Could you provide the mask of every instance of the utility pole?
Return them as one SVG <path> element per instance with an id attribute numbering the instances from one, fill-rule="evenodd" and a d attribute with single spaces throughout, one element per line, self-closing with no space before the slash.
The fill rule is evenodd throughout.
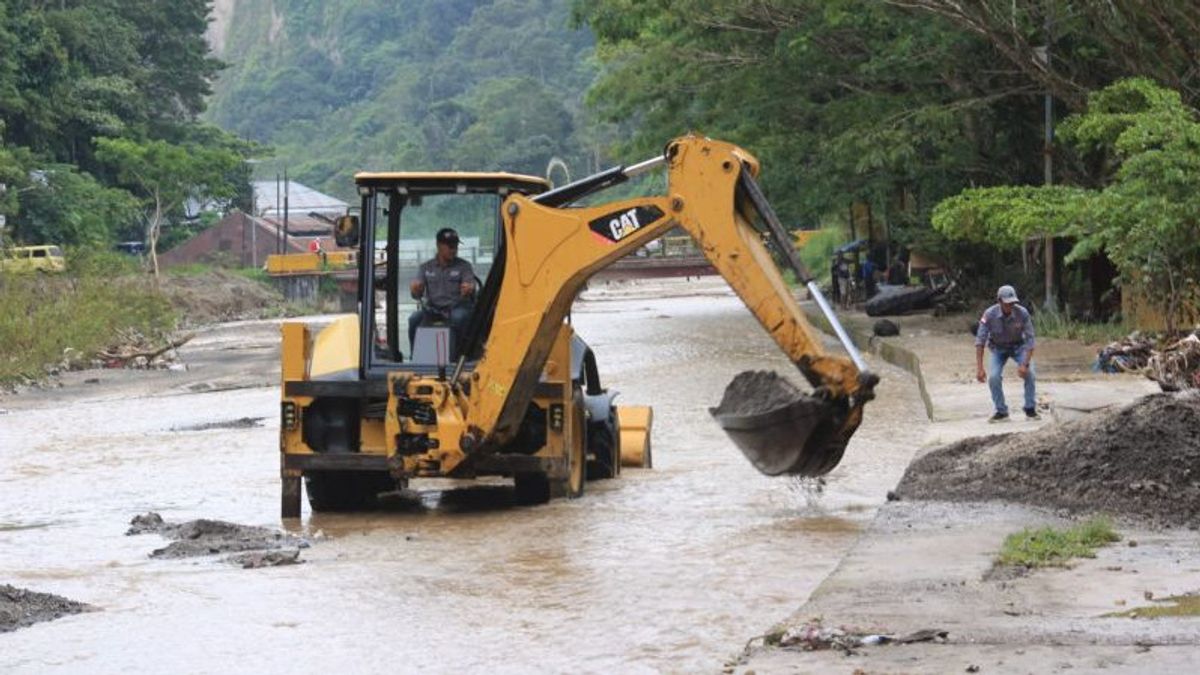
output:
<path id="1" fill-rule="evenodd" d="M 1043 150 L 1044 166 L 1044 186 L 1053 185 L 1053 100 L 1049 85 L 1047 85 L 1044 102 L 1044 146 Z M 1057 303 L 1055 295 L 1054 254 L 1054 233 L 1047 230 L 1044 241 L 1045 291 L 1044 309 L 1051 312 L 1057 312 Z M 1048 74 L 1051 68 L 1050 51 L 1052 32 L 1051 1 L 1047 0 L 1044 23 L 1045 45 L 1038 55 Z"/>
<path id="2" fill-rule="evenodd" d="M 281 253 L 287 253 L 289 233 L 289 224 L 288 220 L 289 214 L 289 204 L 290 184 L 288 178 L 288 173 L 286 165 L 284 171 L 284 195 L 283 228 L 283 249 Z"/>
<path id="3" fill-rule="evenodd" d="M 277 170 L 276 179 L 276 192 L 275 209 L 274 213 L 276 222 L 276 239 L 275 246 L 276 254 L 281 254 L 280 217 L 280 200 L 281 194 L 280 175 Z"/>

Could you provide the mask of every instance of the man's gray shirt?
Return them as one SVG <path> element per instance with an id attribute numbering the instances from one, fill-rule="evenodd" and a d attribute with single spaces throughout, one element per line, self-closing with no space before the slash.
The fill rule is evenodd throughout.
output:
<path id="1" fill-rule="evenodd" d="M 994 347 L 1007 349 L 1020 346 L 1031 348 L 1035 346 L 1035 339 L 1033 323 L 1029 312 L 1018 304 L 1013 304 L 1011 314 L 1005 316 L 998 302 L 985 310 L 980 320 L 976 335 L 975 346 L 982 346 L 986 344 Z"/>
<path id="2" fill-rule="evenodd" d="M 436 258 L 421 264 L 412 280 L 424 282 L 424 299 L 426 305 L 439 310 L 448 310 L 459 302 L 462 298 L 461 284 L 465 282 L 476 283 L 471 263 L 457 257 L 445 266 L 439 264 Z"/>

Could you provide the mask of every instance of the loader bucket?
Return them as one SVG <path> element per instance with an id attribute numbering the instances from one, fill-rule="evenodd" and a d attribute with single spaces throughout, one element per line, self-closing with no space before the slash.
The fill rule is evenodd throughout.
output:
<path id="1" fill-rule="evenodd" d="M 820 476 L 832 470 L 840 461 L 848 441 L 859 424 L 861 407 L 853 412 L 847 401 L 831 400 L 803 393 L 787 380 L 770 371 L 747 371 L 736 376 L 727 387 L 720 405 L 710 410 L 716 421 L 757 469 L 768 476 L 783 475 Z"/>

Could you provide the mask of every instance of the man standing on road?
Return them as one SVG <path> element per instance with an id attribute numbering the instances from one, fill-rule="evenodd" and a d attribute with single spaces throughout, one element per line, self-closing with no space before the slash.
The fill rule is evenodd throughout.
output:
<path id="1" fill-rule="evenodd" d="M 1005 421 L 1009 415 L 1002 388 L 1002 369 L 1009 358 L 1017 363 L 1017 373 L 1024 381 L 1024 412 L 1028 419 L 1040 419 L 1036 408 L 1035 373 L 1032 362 L 1035 345 L 1034 327 L 1029 312 L 1019 304 L 1015 289 L 1009 285 L 999 287 L 997 294 L 998 302 L 984 311 L 976 332 L 977 381 L 988 383 L 995 409 L 991 422 Z M 984 356 L 985 347 L 989 349 L 988 371 L 984 367 Z"/>
<path id="2" fill-rule="evenodd" d="M 410 293 L 413 298 L 422 302 L 422 306 L 409 317 L 410 346 L 414 345 L 417 328 L 426 320 L 446 320 L 454 331 L 456 339 L 460 339 L 470 319 L 474 295 L 476 290 L 475 276 L 471 264 L 457 256 L 459 237 L 453 228 L 443 228 L 436 233 L 437 252 L 435 257 L 420 266 L 410 283 Z"/>

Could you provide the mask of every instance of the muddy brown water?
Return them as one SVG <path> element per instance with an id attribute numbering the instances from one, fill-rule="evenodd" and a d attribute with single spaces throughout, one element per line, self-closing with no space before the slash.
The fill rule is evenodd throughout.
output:
<path id="1" fill-rule="evenodd" d="M 220 556 L 153 560 L 148 554 L 170 542 L 159 535 L 124 536 L 132 517 L 153 510 L 174 523 L 206 518 L 278 529 L 277 326 L 269 323 L 229 324 L 201 332 L 182 350 L 188 373 L 105 372 L 69 375 L 61 389 L 0 399 L 0 521 L 0 583 L 62 596 L 100 608 L 0 636 L 0 672 L 286 671 L 692 672 L 717 670 L 750 639 L 795 610 L 832 569 L 901 475 L 924 431 L 924 414 L 912 380 L 898 370 L 881 367 L 884 381 L 841 465 L 822 483 L 763 477 L 734 449 L 707 413 L 734 374 L 749 369 L 792 371 L 737 299 L 718 283 L 680 281 L 601 292 L 576 306 L 572 321 L 596 352 L 605 385 L 621 390 L 620 402 L 655 404 L 654 470 L 628 471 L 618 480 L 589 484 L 585 498 L 530 508 L 511 507 L 511 489 L 500 483 L 462 487 L 421 480 L 382 511 L 365 515 L 305 515 L 292 533 L 312 541 L 300 565 L 247 569 L 220 562 Z M 263 427 L 233 423 L 264 416 Z"/>

